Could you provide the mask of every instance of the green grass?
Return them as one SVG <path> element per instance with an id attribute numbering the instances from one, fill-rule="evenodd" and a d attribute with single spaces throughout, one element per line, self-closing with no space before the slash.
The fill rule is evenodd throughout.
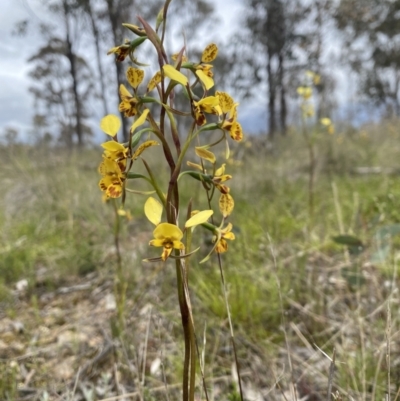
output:
<path id="1" fill-rule="evenodd" d="M 399 168 L 399 124 L 393 122 L 357 131 L 344 130 L 332 136 L 320 134 L 317 143 L 317 171 L 315 189 L 315 214 L 311 224 L 308 215 L 307 152 L 301 137 L 294 132 L 279 141 L 271 153 L 262 147 L 263 138 L 249 139 L 253 146 L 234 149 L 240 163 L 227 164 L 227 173 L 233 175 L 231 193 L 236 201 L 232 219 L 236 240 L 229 242 L 229 252 L 222 258 L 235 334 L 246 387 L 260 390 L 272 389 L 279 376 L 281 391 L 287 391 L 293 379 L 297 384 L 299 398 L 313 393 L 326 398 L 329 362 L 316 347 L 331 355 L 336 348 L 337 360 L 334 390 L 342 394 L 343 399 L 382 399 L 386 390 L 387 369 L 384 359 L 387 300 L 397 306 L 398 294 L 391 291 L 398 283 L 397 277 L 400 224 L 400 177 L 396 174 L 356 174 L 357 167 Z M 28 279 L 30 289 L 25 306 L 34 310 L 46 306 L 37 302 L 37 296 L 47 291 L 54 291 L 65 283 L 79 282 L 92 273 L 111 282 L 117 265 L 113 243 L 113 211 L 111 205 L 102 203 L 96 168 L 102 156 L 98 149 L 69 153 L 62 149 L 39 149 L 17 145 L 0 149 L 3 167 L 0 171 L 0 301 L 9 317 L 15 316 L 17 307 L 11 289 L 19 279 Z M 124 350 L 121 354 L 121 378 L 128 383 L 133 380 L 123 361 L 135 359 L 143 339 L 129 324 L 140 321 L 145 305 L 152 305 L 156 315 L 149 352 L 156 353 L 165 346 L 164 355 L 168 383 L 178 383 L 181 357 L 180 320 L 177 310 L 174 269 L 169 263 L 164 267 L 141 262 L 142 258 L 158 256 L 159 249 L 151 249 L 147 246 L 153 227 L 143 216 L 144 196 L 128 197 L 127 206 L 134 218 L 122 224 L 121 245 L 128 301 L 125 311 L 128 330 L 123 334 Z M 202 343 L 204 324 L 207 338 L 205 356 L 207 376 L 215 379 L 215 388 L 229 389 L 234 400 L 235 389 L 230 382 L 221 385 L 218 378 L 229 376 L 233 359 L 219 269 L 215 260 L 199 265 L 211 245 L 197 228 L 195 240 L 203 249 L 191 259 L 190 285 L 198 339 Z M 182 204 L 192 198 L 196 209 L 202 209 L 201 184 L 185 179 L 180 185 Z M 334 242 L 332 237 L 345 233 L 358 238 L 364 243 L 363 252 L 346 252 L 345 247 Z M 0 381 L 0 395 L 14 398 L 15 388 Z M 397 358 L 393 356 L 391 370 L 393 395 L 397 390 L 396 381 Z M 398 331 L 398 315 L 392 307 L 391 333 Z M 158 385 L 146 369 L 148 391 Z M 143 183 L 134 182 L 135 189 L 150 190 Z M 271 399 L 281 398 L 279 390 L 270 392 Z M 394 338 L 390 345 L 394 354 L 398 351 Z M 293 371 L 288 368 L 288 353 L 292 357 Z M 333 182 L 337 189 L 336 204 L 332 187 Z M 137 169 L 144 169 L 137 160 Z M 162 168 L 154 167 L 162 175 Z"/>

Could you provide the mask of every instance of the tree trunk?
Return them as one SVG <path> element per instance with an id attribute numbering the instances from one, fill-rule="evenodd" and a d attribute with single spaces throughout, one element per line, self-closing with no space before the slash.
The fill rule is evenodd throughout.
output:
<path id="1" fill-rule="evenodd" d="M 89 16 L 94 39 L 95 48 L 96 52 L 96 60 L 97 66 L 99 73 L 100 84 L 102 107 L 103 105 L 103 114 L 105 115 L 109 114 L 108 107 L 105 94 L 106 90 L 104 79 L 104 72 L 102 63 L 101 59 L 100 42 L 100 37 L 99 33 L 93 13 L 93 10 L 91 6 L 91 0 L 87 0 L 86 4 L 87 12 Z"/>
<path id="2" fill-rule="evenodd" d="M 111 25 L 113 41 L 114 41 L 114 46 L 121 44 L 123 39 L 120 33 L 121 25 L 122 24 L 121 15 L 124 10 L 120 6 L 115 4 L 115 0 L 107 0 L 108 13 L 109 19 Z M 124 69 L 122 63 L 115 61 L 117 84 L 118 82 L 118 99 L 119 97 L 119 88 L 120 84 L 124 83 L 125 78 Z M 120 114 L 121 116 L 124 140 L 127 141 L 129 140 L 129 128 L 128 123 L 125 118 L 122 112 Z"/>
<path id="3" fill-rule="evenodd" d="M 271 57 L 269 54 L 267 65 L 267 70 L 269 90 L 268 115 L 269 120 L 268 123 L 269 131 L 268 129 L 269 136 L 271 140 L 274 138 L 276 131 L 275 101 L 276 93 L 276 86 L 274 81 L 274 75 L 272 71 L 271 61 Z"/>
<path id="4" fill-rule="evenodd" d="M 66 28 L 66 57 L 68 58 L 70 65 L 70 72 L 72 80 L 72 91 L 74 99 L 75 113 L 75 125 L 76 133 L 78 141 L 78 146 L 82 147 L 84 143 L 82 124 L 82 109 L 78 91 L 78 82 L 76 62 L 76 58 L 72 48 L 72 43 L 70 37 L 70 32 L 68 20 L 69 16 L 69 12 L 68 5 L 66 1 L 63 2 L 64 13 Z"/>
<path id="5" fill-rule="evenodd" d="M 286 135 L 287 131 L 286 118 L 287 120 L 287 112 L 286 95 L 284 79 L 284 68 L 283 64 L 284 60 L 281 52 L 279 55 L 279 76 L 280 98 L 280 126 L 282 135 Z"/>

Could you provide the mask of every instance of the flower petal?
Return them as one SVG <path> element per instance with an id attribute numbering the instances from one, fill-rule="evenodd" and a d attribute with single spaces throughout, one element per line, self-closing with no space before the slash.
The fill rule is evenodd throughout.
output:
<path id="1" fill-rule="evenodd" d="M 162 72 L 158 71 L 156 73 L 151 79 L 148 84 L 147 88 L 147 92 L 149 92 L 153 90 L 156 86 L 158 84 L 161 82 L 161 73 Z"/>
<path id="2" fill-rule="evenodd" d="M 156 199 L 152 197 L 149 197 L 146 202 L 144 207 L 144 211 L 146 216 L 151 223 L 153 223 L 156 227 L 161 221 L 161 219 L 163 208 L 162 204 Z"/>
<path id="3" fill-rule="evenodd" d="M 154 237 L 157 239 L 163 239 L 168 238 L 172 240 L 180 240 L 183 236 L 183 234 L 180 228 L 173 224 L 167 223 L 162 223 L 157 226 L 153 232 Z"/>
<path id="4" fill-rule="evenodd" d="M 136 150 L 132 156 L 133 161 L 134 160 L 141 155 L 146 148 L 153 146 L 159 145 L 159 143 L 157 141 L 153 140 L 149 140 L 140 145 Z"/>
<path id="5" fill-rule="evenodd" d="M 149 109 L 145 109 L 138 119 L 135 121 L 134 122 L 131 127 L 131 132 L 134 132 L 135 129 L 140 126 L 143 125 L 146 120 L 147 116 L 149 112 Z"/>
<path id="6" fill-rule="evenodd" d="M 242 129 L 241 124 L 236 121 L 234 121 L 230 129 L 230 134 L 231 138 L 237 142 L 240 142 L 243 138 L 243 133 Z"/>
<path id="7" fill-rule="evenodd" d="M 127 80 L 134 89 L 138 89 L 137 88 L 143 80 L 144 76 L 144 70 L 132 67 L 129 67 L 126 73 Z"/>
<path id="8" fill-rule="evenodd" d="M 184 227 L 188 228 L 199 225 L 205 223 L 214 212 L 212 211 L 214 210 L 205 210 L 200 212 L 199 212 L 194 215 L 188 220 L 186 222 Z"/>
<path id="9" fill-rule="evenodd" d="M 165 64 L 163 67 L 164 72 L 166 76 L 172 80 L 176 81 L 184 86 L 186 86 L 188 82 L 188 80 L 186 76 L 179 71 L 175 69 L 172 65 Z"/>
<path id="10" fill-rule="evenodd" d="M 196 74 L 201 81 L 204 85 L 206 89 L 207 90 L 208 90 L 214 86 L 214 79 L 208 76 L 201 70 L 196 70 Z"/>
<path id="11" fill-rule="evenodd" d="M 185 249 L 185 246 L 181 241 L 175 240 L 173 242 L 173 248 L 176 249 L 182 250 Z"/>
<path id="12" fill-rule="evenodd" d="M 165 248 L 164 246 L 163 251 L 161 257 L 162 260 L 164 261 L 168 258 L 172 251 L 172 248 Z"/>
<path id="13" fill-rule="evenodd" d="M 216 95 L 219 99 L 219 103 L 223 113 L 228 113 L 231 109 L 234 103 L 233 99 L 228 93 L 224 92 L 216 91 Z"/>
<path id="14" fill-rule="evenodd" d="M 203 159 L 207 160 L 214 164 L 216 160 L 216 158 L 214 154 L 210 151 L 201 147 L 196 147 L 195 150 L 196 154 Z"/>
<path id="15" fill-rule="evenodd" d="M 321 118 L 320 121 L 322 125 L 327 126 L 331 125 L 332 123 L 331 119 L 329 118 Z"/>
<path id="16" fill-rule="evenodd" d="M 212 61 L 217 57 L 218 53 L 218 48 L 216 44 L 212 43 L 205 48 L 202 54 L 201 61 L 205 63 L 208 63 Z"/>
<path id="17" fill-rule="evenodd" d="M 225 217 L 229 216 L 232 212 L 234 208 L 234 202 L 233 197 L 228 193 L 224 193 L 226 194 L 221 194 L 219 201 L 219 207 L 221 214 Z"/>
<path id="18" fill-rule="evenodd" d="M 122 83 L 119 88 L 119 92 L 121 99 L 128 99 L 132 98 L 132 95 L 128 90 Z"/>
<path id="19" fill-rule="evenodd" d="M 123 152 L 127 149 L 123 145 L 115 141 L 112 140 L 101 144 L 102 147 L 106 150 L 112 152 L 118 152 L 122 151 Z"/>
<path id="20" fill-rule="evenodd" d="M 100 126 L 103 132 L 113 137 L 116 135 L 120 128 L 121 124 L 120 118 L 115 115 L 111 114 L 109 114 L 101 119 Z"/>
<path id="21" fill-rule="evenodd" d="M 150 241 L 149 244 L 151 246 L 159 247 L 163 247 L 164 243 L 164 239 L 154 239 Z"/>

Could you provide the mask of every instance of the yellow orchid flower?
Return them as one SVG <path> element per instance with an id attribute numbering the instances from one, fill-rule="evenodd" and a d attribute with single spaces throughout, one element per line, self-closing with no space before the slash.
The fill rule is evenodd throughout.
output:
<path id="1" fill-rule="evenodd" d="M 181 241 L 183 234 L 179 227 L 173 224 L 167 223 L 162 223 L 157 226 L 153 232 L 154 239 L 149 242 L 149 245 L 157 247 L 163 247 L 161 258 L 164 262 L 168 258 L 171 253 L 173 249 L 183 250 L 185 247 Z"/>
<path id="2" fill-rule="evenodd" d="M 101 145 L 104 149 L 104 157 L 113 160 L 118 163 L 119 167 L 120 167 L 121 171 L 125 171 L 128 149 L 123 145 L 115 141 L 109 141 L 102 144 Z"/>
<path id="3" fill-rule="evenodd" d="M 312 95 L 313 92 L 311 87 L 307 86 L 301 86 L 297 88 L 297 93 L 305 100 L 309 99 Z"/>
<path id="4" fill-rule="evenodd" d="M 121 196 L 123 192 L 123 184 L 125 180 L 124 175 L 121 170 L 118 163 L 114 160 L 105 157 L 99 167 L 99 173 L 103 176 L 99 183 L 99 186 L 102 191 L 105 192 L 105 198 L 117 198 Z"/>
<path id="5" fill-rule="evenodd" d="M 221 229 L 217 229 L 217 235 L 213 238 L 213 242 L 216 243 L 215 247 L 215 251 L 218 253 L 222 253 L 226 252 L 228 248 L 228 244 L 225 240 L 234 240 L 235 236 L 233 232 L 231 232 L 233 227 L 231 223 L 229 223 L 225 228 Z"/>
<path id="6" fill-rule="evenodd" d="M 130 41 L 128 40 L 126 40 L 124 44 L 111 48 L 107 53 L 107 55 L 114 54 L 116 54 L 116 58 L 118 62 L 120 62 L 124 61 L 127 56 L 129 55 L 130 49 Z"/>
<path id="7" fill-rule="evenodd" d="M 204 98 L 199 101 L 193 101 L 193 109 L 197 125 L 201 126 L 206 123 L 206 118 L 204 113 L 214 114 L 219 115 L 221 114 L 221 110 L 219 104 L 219 98 L 215 96 L 209 96 Z"/>
<path id="8" fill-rule="evenodd" d="M 330 118 L 321 118 L 320 121 L 323 126 L 327 127 L 327 130 L 329 134 L 334 134 L 335 130 L 334 124 L 332 122 Z"/>
<path id="9" fill-rule="evenodd" d="M 132 95 L 123 84 L 121 84 L 119 90 L 121 101 L 119 105 L 119 110 L 120 112 L 124 112 L 125 117 L 131 117 L 136 115 L 138 111 L 137 110 L 136 105 L 137 107 L 138 102 L 137 98 Z"/>
<path id="10" fill-rule="evenodd" d="M 227 116 L 225 112 L 225 118 L 221 126 L 222 129 L 229 131 L 231 138 L 237 142 L 240 142 L 243 138 L 243 131 L 241 125 L 237 120 L 237 107 L 240 103 L 233 103 Z M 225 96 L 223 100 L 225 110 L 229 103 L 230 103 L 229 99 Z"/>

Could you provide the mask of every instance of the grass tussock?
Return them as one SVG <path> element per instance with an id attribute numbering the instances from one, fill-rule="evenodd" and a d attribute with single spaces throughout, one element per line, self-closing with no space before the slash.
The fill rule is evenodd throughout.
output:
<path id="1" fill-rule="evenodd" d="M 315 211 L 311 222 L 307 207 L 308 160 L 306 147 L 300 135 L 294 131 L 268 149 L 263 138 L 250 138 L 234 150 L 226 171 L 235 177 L 231 190 L 236 202 L 233 218 L 236 240 L 229 243 L 230 251 L 222 257 L 245 394 L 247 400 L 328 399 L 328 382 L 332 387 L 333 399 L 382 400 L 388 391 L 393 401 L 398 391 L 399 345 L 396 337 L 399 327 L 398 265 L 400 222 L 399 150 L 400 136 L 398 122 L 392 121 L 358 130 L 344 128 L 333 135 L 318 133 L 316 144 Z M 125 399 L 165 399 L 167 382 L 170 399 L 179 399 L 181 344 L 177 344 L 181 329 L 177 311 L 174 272 L 171 267 L 141 262 L 144 257 L 155 255 L 148 245 L 153 227 L 141 217 L 143 204 L 127 204 L 133 220 L 124 221 L 120 240 L 123 258 L 123 278 L 128 296 L 124 308 L 124 330 L 116 322 L 115 289 L 116 254 L 113 243 L 113 209 L 101 201 L 96 168 L 100 158 L 100 151 L 90 150 L 69 153 L 61 149 L 37 149 L 22 145 L 0 149 L 2 164 L 0 179 L 0 398 L 7 400 L 101 400 L 128 394 Z M 215 400 L 239 400 L 226 312 L 219 271 L 216 262 L 197 264 L 206 254 L 196 254 L 191 263 L 190 281 L 198 343 L 203 356 L 209 398 Z M 196 203 L 197 192 L 186 193 L 184 180 L 180 191 Z M 335 352 L 335 374 L 330 378 L 331 359 Z M 346 236 L 344 244 L 333 239 Z"/>

